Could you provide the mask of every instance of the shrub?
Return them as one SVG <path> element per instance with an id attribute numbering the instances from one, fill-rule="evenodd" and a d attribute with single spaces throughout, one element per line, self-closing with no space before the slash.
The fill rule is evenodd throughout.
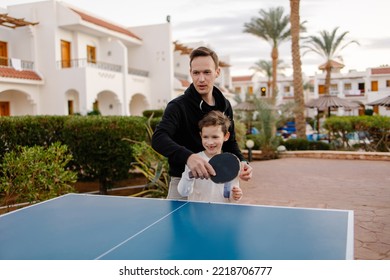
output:
<path id="1" fill-rule="evenodd" d="M 45 200 L 74 191 L 74 189 L 71 184 L 76 182 L 77 178 L 76 173 L 66 169 L 67 165 L 72 158 L 72 156 L 68 151 L 67 147 L 57 142 L 52 144 L 47 149 L 41 146 L 27 147 L 19 147 L 13 151 L 5 153 L 3 162 L 0 166 L 0 171 L 1 175 L 0 182 L 0 193 L 2 197 L 2 204 L 9 206 L 11 203 L 26 202 L 32 203 Z"/>
<path id="2" fill-rule="evenodd" d="M 153 133 L 151 122 L 154 119 L 149 118 L 145 126 L 148 137 L 148 141 L 138 141 L 131 139 L 124 139 L 133 145 L 131 145 L 135 161 L 132 163 L 132 167 L 144 175 L 147 179 L 148 183 L 141 192 L 137 193 L 132 196 L 138 196 L 153 197 L 164 198 L 168 195 L 169 181 L 168 169 L 169 169 L 168 159 L 154 150 L 151 145 L 151 140 Z"/>
<path id="3" fill-rule="evenodd" d="M 0 117 L 0 161 L 4 154 L 13 150 L 18 146 L 26 146 L 31 147 L 37 145 L 47 147 L 53 143 L 58 142 L 62 142 L 62 131 L 64 124 L 68 117 L 64 116 L 20 116 L 16 117 Z"/>
<path id="4" fill-rule="evenodd" d="M 131 147 L 123 138 L 133 139 L 139 141 L 146 139 L 146 133 L 144 127 L 146 120 L 144 117 L 116 117 L 90 116 L 88 117 L 72 117 L 65 123 L 63 132 L 64 142 L 72 153 L 74 157 L 73 168 L 79 171 L 79 177 L 84 179 L 93 180 L 98 180 L 100 185 L 100 194 L 107 194 L 107 189 L 111 187 L 113 181 L 128 178 L 132 160 L 134 160 Z"/>

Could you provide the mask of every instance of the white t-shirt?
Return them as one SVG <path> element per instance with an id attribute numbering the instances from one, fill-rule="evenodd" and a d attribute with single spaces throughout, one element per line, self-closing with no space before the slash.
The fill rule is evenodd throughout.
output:
<path id="1" fill-rule="evenodd" d="M 189 178 L 189 174 L 190 170 L 186 164 L 185 169 L 183 173 L 180 181 L 178 185 L 178 192 L 183 196 L 188 196 L 188 200 L 195 201 L 218 202 L 229 202 L 233 201 L 231 189 L 234 186 L 239 186 L 239 181 L 238 177 L 227 183 L 223 184 L 215 184 L 212 180 L 208 179 L 199 179 Z M 211 159 L 202 151 L 197 154 L 202 157 L 208 161 Z M 229 191 L 230 197 L 224 198 L 224 190 L 225 184 Z"/>

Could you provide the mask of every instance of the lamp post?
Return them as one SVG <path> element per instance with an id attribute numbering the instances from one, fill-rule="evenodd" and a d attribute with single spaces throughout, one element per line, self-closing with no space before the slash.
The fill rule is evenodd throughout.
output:
<path id="1" fill-rule="evenodd" d="M 252 149 L 254 146 L 254 141 L 250 139 L 246 141 L 246 146 L 248 150 L 248 161 L 251 162 L 252 160 Z"/>

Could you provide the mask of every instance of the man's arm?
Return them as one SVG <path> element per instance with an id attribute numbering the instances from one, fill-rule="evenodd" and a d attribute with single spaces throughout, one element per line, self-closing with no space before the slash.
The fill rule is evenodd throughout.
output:
<path id="1" fill-rule="evenodd" d="M 154 150 L 168 158 L 181 164 L 185 165 L 189 157 L 193 152 L 182 146 L 176 143 L 173 138 L 179 129 L 180 125 L 180 119 L 182 118 L 180 114 L 180 110 L 179 106 L 171 102 L 166 108 L 163 115 L 162 119 L 156 128 L 152 136 L 152 146 Z"/>

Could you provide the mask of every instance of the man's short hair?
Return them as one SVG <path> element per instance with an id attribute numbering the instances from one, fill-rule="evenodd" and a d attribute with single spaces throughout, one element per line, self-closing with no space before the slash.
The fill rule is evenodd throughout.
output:
<path id="1" fill-rule="evenodd" d="M 194 58 L 203 56 L 204 57 L 210 56 L 213 60 L 215 64 L 215 68 L 216 70 L 219 66 L 219 59 L 217 54 L 212 50 L 206 47 L 201 46 L 193 50 L 190 55 L 190 68 Z"/>

